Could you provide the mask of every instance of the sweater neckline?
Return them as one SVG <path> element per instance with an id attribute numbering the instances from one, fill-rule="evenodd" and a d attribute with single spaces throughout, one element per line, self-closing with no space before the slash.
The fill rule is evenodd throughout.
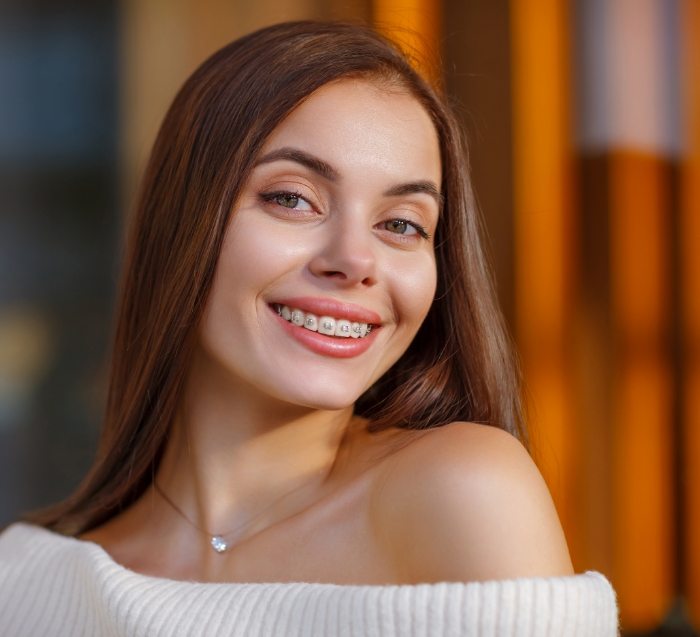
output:
<path id="1" fill-rule="evenodd" d="M 408 589 L 451 586 L 479 588 L 483 586 L 506 582 L 576 581 L 585 576 L 607 579 L 600 572 L 590 571 L 572 575 L 520 577 L 500 580 L 427 582 L 411 584 L 346 584 L 323 582 L 294 581 L 286 582 L 206 582 L 194 580 L 182 580 L 141 573 L 128 568 L 118 562 L 100 545 L 95 542 L 58 533 L 44 527 L 25 522 L 16 522 L 5 529 L 4 533 L 16 533 L 43 537 L 44 541 L 59 542 L 82 551 L 93 559 L 100 570 L 107 570 L 112 574 L 138 581 L 166 584 L 172 586 L 191 586 L 212 588 L 223 587 L 235 587 L 260 590 L 272 587 L 310 587 L 318 589 L 340 589 L 344 590 L 355 589 L 367 590 L 372 589 Z M 34 537 L 29 541 L 35 541 Z"/>
<path id="2" fill-rule="evenodd" d="M 108 570 L 113 574 L 132 579 L 172 585 L 178 585 L 204 587 L 225 587 L 260 588 L 287 586 L 298 586 L 363 588 L 373 585 L 293 581 L 294 582 L 211 582 L 170 578 L 142 573 L 129 568 L 119 563 L 98 543 L 59 533 L 38 525 L 24 522 L 17 522 L 8 527 L 6 531 L 16 530 L 26 534 L 41 535 L 47 541 L 63 543 L 67 547 L 72 547 L 81 551 L 90 556 L 101 569 Z M 378 587 L 407 586 L 412 585 L 377 585 Z"/>

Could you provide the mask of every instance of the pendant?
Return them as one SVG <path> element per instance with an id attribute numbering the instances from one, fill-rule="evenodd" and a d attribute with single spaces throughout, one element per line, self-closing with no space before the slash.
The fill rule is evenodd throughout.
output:
<path id="1" fill-rule="evenodd" d="M 224 538 L 218 535 L 211 536 L 210 543 L 214 551 L 218 553 L 222 553 L 226 551 L 229 547 Z"/>

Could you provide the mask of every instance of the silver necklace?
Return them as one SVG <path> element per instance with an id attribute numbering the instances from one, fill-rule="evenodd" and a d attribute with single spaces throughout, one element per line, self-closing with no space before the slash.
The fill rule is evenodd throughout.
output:
<path id="1" fill-rule="evenodd" d="M 234 528 L 224 533 L 218 534 L 213 534 L 201 527 L 195 522 L 183 511 L 178 506 L 160 487 L 154 479 L 153 484 L 155 490 L 173 510 L 177 513 L 193 527 L 208 537 L 211 548 L 217 553 L 221 554 L 227 551 L 232 545 L 225 538 L 241 530 L 255 522 L 260 516 L 281 500 L 309 484 L 301 485 L 277 498 L 269 505 L 260 511 L 252 518 L 245 523 Z"/>

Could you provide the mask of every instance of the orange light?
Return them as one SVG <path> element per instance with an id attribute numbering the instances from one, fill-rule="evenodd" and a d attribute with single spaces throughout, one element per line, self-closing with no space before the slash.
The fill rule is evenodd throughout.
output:
<path id="1" fill-rule="evenodd" d="M 697 630 L 700 625 L 700 4 L 695 0 L 687 0 L 682 4 L 683 64 L 684 109 L 687 151 L 682 166 L 681 207 L 681 292 L 682 302 L 684 397 L 683 412 L 685 471 L 687 525 L 685 530 L 687 559 L 686 564 L 689 608 Z"/>
<path id="2" fill-rule="evenodd" d="M 658 626 L 671 604 L 674 572 L 672 543 L 674 514 L 672 492 L 672 401 L 670 360 L 666 336 L 668 323 L 670 260 L 670 188 L 663 159 L 638 152 L 612 152 L 610 159 L 610 245 L 613 327 L 616 347 L 613 404 L 614 448 L 614 552 L 615 574 L 623 626 L 632 630 L 648 630 Z"/>
<path id="3" fill-rule="evenodd" d="M 373 4 L 373 24 L 382 32 L 400 45 L 413 61 L 416 68 L 437 87 L 442 81 L 439 70 L 440 55 L 441 21 L 440 2 L 433 0 L 375 0 Z"/>
<path id="4" fill-rule="evenodd" d="M 516 323 L 518 343 L 522 357 L 526 384 L 532 399 L 530 407 L 535 455 L 556 503 L 576 564 L 578 551 L 580 526 L 575 518 L 574 479 L 576 472 L 574 449 L 576 440 L 572 396 L 572 372 L 569 348 L 571 333 L 572 272 L 576 256 L 571 234 L 573 210 L 570 185 L 572 160 L 569 126 L 568 37 L 566 4 L 555 0 L 514 0 L 511 4 L 513 107 L 513 159 L 514 181 Z"/>

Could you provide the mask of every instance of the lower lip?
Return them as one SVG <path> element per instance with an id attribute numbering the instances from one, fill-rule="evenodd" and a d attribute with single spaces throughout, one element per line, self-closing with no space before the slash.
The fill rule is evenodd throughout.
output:
<path id="1" fill-rule="evenodd" d="M 380 328 L 374 327 L 370 333 L 364 337 L 356 338 L 332 337 L 297 326 L 286 320 L 272 310 L 283 329 L 298 342 L 313 352 L 326 356 L 340 358 L 350 358 L 361 355 L 371 346 Z"/>

